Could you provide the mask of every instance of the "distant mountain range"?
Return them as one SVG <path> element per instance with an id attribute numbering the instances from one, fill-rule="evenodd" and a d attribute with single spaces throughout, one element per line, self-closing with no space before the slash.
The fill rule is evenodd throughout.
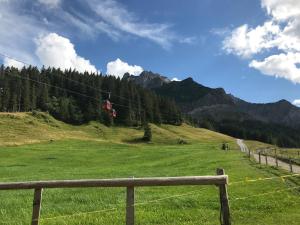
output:
<path id="1" fill-rule="evenodd" d="M 153 90 L 158 94 L 164 96 L 174 99 L 181 109 L 183 113 L 189 116 L 198 125 L 232 135 L 241 138 L 255 139 L 275 144 L 286 146 L 300 146 L 300 113 L 300 109 L 284 99 L 277 102 L 262 104 L 250 103 L 228 94 L 221 88 L 212 88 L 206 87 L 196 82 L 191 77 L 181 81 L 172 81 L 166 77 L 156 73 L 145 71 L 138 76 L 131 76 L 125 73 L 124 78 L 144 87 Z"/>

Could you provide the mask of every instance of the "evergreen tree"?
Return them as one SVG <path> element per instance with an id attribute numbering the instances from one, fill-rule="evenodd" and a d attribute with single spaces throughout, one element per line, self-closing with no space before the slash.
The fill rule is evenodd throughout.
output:
<path id="1" fill-rule="evenodd" d="M 105 76 L 94 74 L 82 73 L 72 70 L 61 71 L 60 69 L 50 68 L 45 68 L 39 69 L 31 66 L 24 68 L 20 71 L 15 68 L 1 66 L 0 71 L 0 110 L 13 112 L 20 111 L 30 111 L 37 110 L 48 111 L 56 118 L 68 123 L 79 124 L 94 120 L 98 120 L 110 125 L 114 122 L 109 112 L 103 111 L 102 106 L 103 101 L 109 98 L 108 93 L 111 92 L 110 100 L 117 112 L 118 116 L 114 119 L 117 124 L 129 126 L 141 125 L 145 121 L 147 121 L 159 124 L 162 122 L 176 124 L 180 121 L 181 115 L 176 105 L 168 99 L 159 97 L 151 91 L 142 88 L 131 82 L 112 76 Z"/>

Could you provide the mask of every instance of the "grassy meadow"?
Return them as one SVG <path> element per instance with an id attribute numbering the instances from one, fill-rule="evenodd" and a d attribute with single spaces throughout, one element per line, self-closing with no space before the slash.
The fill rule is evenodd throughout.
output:
<path id="1" fill-rule="evenodd" d="M 245 155 L 239 151 L 234 138 L 203 129 L 198 129 L 185 125 L 178 127 L 165 125 L 159 126 L 152 125 L 153 139 L 152 143 L 140 143 L 135 140 L 143 136 L 143 130 L 136 128 L 107 127 L 95 122 L 86 125 L 74 127 L 55 120 L 47 114 L 40 113 L 36 115 L 28 114 L 9 114 L 1 113 L 0 118 L 0 182 L 63 179 L 116 178 L 133 177 L 172 176 L 214 175 L 217 168 L 224 168 L 229 177 L 231 183 L 228 187 L 233 224 L 250 225 L 281 224 L 298 225 L 300 220 L 300 195 L 299 189 L 300 181 L 299 177 L 281 179 L 277 176 L 289 174 L 269 167 L 260 167 L 254 162 L 249 161 Z M 193 224 L 219 224 L 219 204 L 218 189 L 213 186 L 183 186 L 173 187 L 136 188 L 136 224 L 168 224 L 172 225 Z M 125 218 L 125 188 L 87 188 L 83 189 L 44 189 L 41 216 L 41 224 L 49 225 L 68 224 L 66 225 L 124 224 Z M 33 193 L 32 189 L 22 191 L 0 191 L 0 224 L 30 224 Z M 276 177 L 273 179 L 254 182 L 243 182 L 249 179 L 256 179 L 266 177 Z M 228 142 L 230 146 L 230 151 L 221 150 L 222 142 Z M 179 139 L 184 140 L 188 143 L 183 145 L 178 144 Z"/>

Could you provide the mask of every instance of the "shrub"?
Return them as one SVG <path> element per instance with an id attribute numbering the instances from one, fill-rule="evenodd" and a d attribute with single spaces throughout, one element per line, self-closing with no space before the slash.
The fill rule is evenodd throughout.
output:
<path id="1" fill-rule="evenodd" d="M 150 125 L 147 123 L 144 127 L 144 132 L 143 141 L 145 141 L 150 142 L 152 139 L 152 131 Z"/>

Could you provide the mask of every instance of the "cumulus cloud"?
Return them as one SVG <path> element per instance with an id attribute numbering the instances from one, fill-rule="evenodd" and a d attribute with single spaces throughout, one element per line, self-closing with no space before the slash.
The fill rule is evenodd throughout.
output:
<path id="1" fill-rule="evenodd" d="M 39 24 L 39 22 L 32 18 L 22 14 L 17 11 L 18 6 L 14 7 L 15 1 L 11 0 L 7 0 L 5 4 L 1 4 L 0 11 L 1 18 L 0 21 L 0 29 L 4 31 L 10 31 L 8 32 L 1 32 L 0 39 L 0 52 L 4 54 L 25 62 L 30 63 L 34 65 L 38 64 L 38 60 L 32 53 L 35 46 L 33 42 L 33 38 L 38 34 L 44 31 L 44 27 Z M 24 3 L 20 0 L 20 4 Z"/>
<path id="2" fill-rule="evenodd" d="M 113 75 L 122 78 L 125 73 L 130 73 L 128 74 L 133 75 L 137 76 L 141 74 L 144 71 L 142 67 L 135 65 L 130 65 L 127 63 L 118 58 L 114 61 L 109 62 L 107 65 L 107 74 L 109 75 Z"/>
<path id="3" fill-rule="evenodd" d="M 50 7 L 56 7 L 60 4 L 61 0 L 38 0 L 39 2 L 46 5 Z"/>
<path id="4" fill-rule="evenodd" d="M 223 49 L 229 54 L 234 54 L 243 58 L 254 58 L 250 61 L 249 66 L 258 70 L 267 75 L 284 78 L 296 83 L 300 83 L 300 70 L 297 66 L 299 62 L 300 48 L 300 0 L 261 0 L 261 5 L 270 18 L 262 24 L 253 28 L 246 24 L 236 28 L 223 40 Z M 263 53 L 264 53 L 265 58 L 260 61 L 256 60 L 255 57 Z M 280 53 L 274 54 L 275 51 Z"/>
<path id="5" fill-rule="evenodd" d="M 300 99 L 295 99 L 293 102 L 294 105 L 298 107 L 300 107 Z"/>
<path id="6" fill-rule="evenodd" d="M 176 82 L 181 81 L 181 80 L 176 77 L 175 77 L 170 80 L 172 81 L 178 81 Z"/>
<path id="7" fill-rule="evenodd" d="M 25 66 L 25 64 L 10 58 L 5 57 L 3 63 L 5 66 L 14 67 L 20 70 L 21 69 Z"/>
<path id="8" fill-rule="evenodd" d="M 36 54 L 40 60 L 42 64 L 46 66 L 64 69 L 74 69 L 80 72 L 92 72 L 96 73 L 98 72 L 95 66 L 91 64 L 89 60 L 87 60 L 82 57 L 77 55 L 74 46 L 70 41 L 70 40 L 55 33 L 51 33 L 40 37 L 36 40 Z"/>
<path id="9" fill-rule="evenodd" d="M 36 66 L 41 66 L 40 59 L 34 54 L 36 46 L 36 37 L 54 32 L 63 36 L 73 37 L 75 36 L 84 41 L 94 39 L 103 34 L 115 41 L 125 41 L 139 38 L 153 42 L 168 50 L 175 43 L 192 44 L 197 40 L 193 37 L 182 36 L 173 31 L 172 25 L 162 22 L 153 22 L 149 21 L 128 9 L 125 5 L 115 0 L 73 0 L 71 4 L 62 4 L 64 0 L 24 0 L 20 1 L 14 0 L 0 0 L 0 29 L 5 30 L 10 32 L 2 32 L 0 36 L 0 52 L 17 59 Z M 80 7 L 74 7 L 74 5 L 80 5 Z"/>
<path id="10" fill-rule="evenodd" d="M 273 55 L 269 57 L 266 58 L 262 61 L 253 60 L 250 64 L 249 66 L 253 68 L 257 69 L 263 73 L 263 74 L 287 79 L 295 83 L 300 83 L 300 68 L 297 67 L 297 64 L 300 63 L 300 53 L 289 53 L 285 54 L 284 53 L 277 55 Z"/>
<path id="11" fill-rule="evenodd" d="M 297 0 L 262 0 L 261 3 L 262 7 L 266 9 L 268 14 L 272 16 L 275 19 L 279 21 L 285 21 L 289 19 L 294 19 L 294 18 L 299 16 L 300 14 L 300 2 Z"/>
<path id="12" fill-rule="evenodd" d="M 227 53 L 231 53 L 235 54 L 244 58 L 248 58 L 255 54 L 259 53 L 264 49 L 272 48 L 274 45 L 273 40 L 274 36 L 278 34 L 280 30 L 280 27 L 272 22 L 269 21 L 264 24 L 253 29 L 248 27 L 248 25 L 246 24 L 235 29 L 231 34 L 231 35 L 226 38 L 223 43 L 223 49 L 227 51 Z"/>

